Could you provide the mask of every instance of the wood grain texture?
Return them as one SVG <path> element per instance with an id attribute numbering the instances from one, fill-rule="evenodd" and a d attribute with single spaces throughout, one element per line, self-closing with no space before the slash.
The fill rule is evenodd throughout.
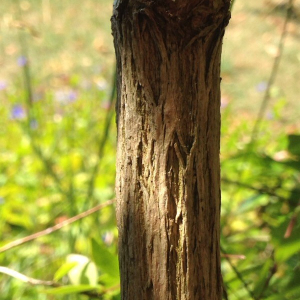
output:
<path id="1" fill-rule="evenodd" d="M 122 299 L 131 300 L 221 300 L 220 252 L 219 248 L 220 222 L 220 170 L 219 159 L 220 137 L 220 66 L 222 42 L 225 27 L 229 19 L 229 1 L 194 1 L 190 0 L 162 1 L 125 0 L 115 2 L 112 24 L 117 61 L 118 75 L 118 91 L 117 114 L 118 138 L 116 190 L 117 204 L 116 203 L 119 234 L 119 252 Z"/>

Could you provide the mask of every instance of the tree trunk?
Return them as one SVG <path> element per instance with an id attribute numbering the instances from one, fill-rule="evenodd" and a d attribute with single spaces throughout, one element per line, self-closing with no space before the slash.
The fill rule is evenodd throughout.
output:
<path id="1" fill-rule="evenodd" d="M 229 19 L 229 0 L 115 0 L 112 24 L 117 61 L 118 79 L 117 123 L 118 129 L 117 168 L 116 188 L 117 200 L 116 208 L 119 233 L 119 254 L 121 281 L 121 294 L 123 300 L 221 300 L 220 251 L 219 247 L 220 225 L 220 171 L 219 158 L 220 136 L 220 65 L 222 41 L 225 27 Z"/>

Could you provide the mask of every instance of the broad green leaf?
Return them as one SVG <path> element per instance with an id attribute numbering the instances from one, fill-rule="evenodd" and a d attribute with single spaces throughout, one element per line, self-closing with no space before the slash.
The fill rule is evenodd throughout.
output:
<path id="1" fill-rule="evenodd" d="M 92 254 L 95 262 L 97 266 L 98 266 L 102 273 L 106 273 L 117 280 L 119 280 L 119 272 L 118 257 L 110 252 L 105 245 L 101 244 L 94 239 L 92 239 Z"/>
<path id="2" fill-rule="evenodd" d="M 99 279 L 99 284 L 100 284 L 106 287 L 112 287 L 119 283 L 119 278 L 113 277 L 106 273 L 101 275 L 100 274 L 98 281 Z"/>
<path id="3" fill-rule="evenodd" d="M 256 282 L 253 292 L 256 295 L 260 295 L 261 292 L 265 286 L 266 278 L 268 278 L 268 275 L 270 271 L 270 269 L 274 263 L 273 261 L 269 259 L 263 265 L 259 273 L 259 276 Z"/>
<path id="4" fill-rule="evenodd" d="M 76 285 L 89 283 L 89 284 L 94 286 L 97 284 L 98 276 L 96 265 L 92 262 L 86 256 L 75 254 L 70 254 L 67 258 L 67 263 L 76 263 L 76 267 L 75 265 L 68 273 L 68 276 L 72 284 Z"/>
<path id="5" fill-rule="evenodd" d="M 58 294 L 63 295 L 77 293 L 88 291 L 95 289 L 95 286 L 87 285 L 67 285 L 69 286 L 64 286 L 51 289 L 43 290 L 42 292 L 49 294 L 58 295 Z"/>
<path id="6" fill-rule="evenodd" d="M 300 235 L 299 224 L 294 227 L 290 237 L 286 238 L 284 237 L 286 230 L 289 226 L 290 218 L 286 218 L 284 222 L 281 223 L 281 225 L 272 229 L 272 241 L 275 247 L 275 259 L 279 261 L 279 262 L 283 262 L 290 258 L 292 256 L 298 253 L 300 253 Z"/>
<path id="7" fill-rule="evenodd" d="M 81 273 L 80 283 L 83 284 L 91 284 L 96 285 L 98 281 L 98 274 L 96 266 L 93 262 L 89 261 L 84 267 Z"/>
<path id="8" fill-rule="evenodd" d="M 24 213 L 20 214 L 13 213 L 9 213 L 7 216 L 7 222 L 10 224 L 22 227 L 27 229 L 31 229 L 35 226 L 34 225 L 29 215 L 26 215 L 25 211 Z"/>
<path id="9" fill-rule="evenodd" d="M 257 194 L 250 197 L 249 197 L 242 202 L 236 212 L 240 214 L 248 211 L 253 210 L 259 206 L 261 206 L 266 204 L 269 202 L 269 198 L 266 196 L 261 194 Z"/>
<path id="10" fill-rule="evenodd" d="M 73 268 L 77 265 L 77 262 L 68 262 L 66 263 L 65 263 L 58 269 L 54 275 L 54 280 L 57 281 L 59 280 L 64 276 Z"/>
<path id="11" fill-rule="evenodd" d="M 292 256 L 297 253 L 300 253 L 300 240 L 296 241 L 297 240 L 293 240 L 293 241 L 285 243 L 276 248 L 275 256 L 276 260 L 281 261 L 283 262 Z"/>

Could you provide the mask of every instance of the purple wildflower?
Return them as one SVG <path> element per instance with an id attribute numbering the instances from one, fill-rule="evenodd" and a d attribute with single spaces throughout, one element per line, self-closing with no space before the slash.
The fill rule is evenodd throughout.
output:
<path id="1" fill-rule="evenodd" d="M 26 118 L 26 114 L 24 108 L 20 105 L 17 104 L 13 106 L 11 113 L 11 118 L 15 120 L 24 120 Z"/>
<path id="2" fill-rule="evenodd" d="M 68 94 L 68 98 L 70 102 L 72 102 L 76 100 L 77 98 L 77 94 L 74 90 L 70 90 Z"/>
<path id="3" fill-rule="evenodd" d="M 262 92 L 266 91 L 266 90 L 268 86 L 267 82 L 263 82 L 265 81 L 261 82 L 256 86 L 256 88 L 258 92 Z"/>
<path id="4" fill-rule="evenodd" d="M 17 64 L 21 67 L 25 66 L 28 62 L 28 59 L 24 56 L 19 56 L 17 60 Z"/>
<path id="5" fill-rule="evenodd" d="M 7 82 L 4 80 L 0 80 L 0 91 L 6 89 L 7 85 Z"/>

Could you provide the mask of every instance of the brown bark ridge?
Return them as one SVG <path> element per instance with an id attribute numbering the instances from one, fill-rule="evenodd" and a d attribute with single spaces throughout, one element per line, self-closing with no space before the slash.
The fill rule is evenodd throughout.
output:
<path id="1" fill-rule="evenodd" d="M 119 254 L 121 281 L 121 295 L 123 300 L 221 300 L 220 251 L 219 247 L 220 223 L 220 170 L 219 159 L 220 137 L 220 65 L 222 42 L 225 28 L 230 18 L 229 8 L 230 0 L 115 0 L 112 24 L 117 61 L 118 79 L 117 123 L 118 131 L 116 191 L 117 201 L 116 208 L 119 236 Z"/>

